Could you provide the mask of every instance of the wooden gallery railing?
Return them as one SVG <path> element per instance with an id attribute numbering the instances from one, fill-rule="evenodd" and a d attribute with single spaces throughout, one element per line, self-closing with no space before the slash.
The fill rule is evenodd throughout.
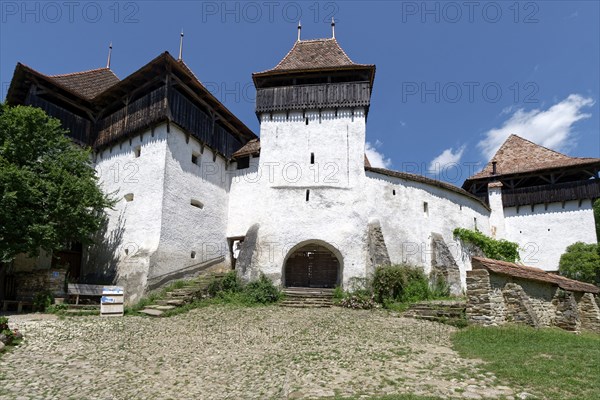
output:
<path id="1" fill-rule="evenodd" d="M 593 199 L 600 198 L 600 179 L 590 179 L 592 180 L 545 185 L 508 190 L 502 189 L 502 198 L 504 207 L 522 206 L 527 205 L 566 201 L 584 199 Z"/>
<path id="2" fill-rule="evenodd" d="M 88 120 L 79 116 L 40 97 L 34 94 L 30 94 L 27 99 L 26 104 L 30 105 L 34 107 L 38 107 L 45 111 L 47 114 L 60 120 L 63 128 L 69 130 L 69 136 L 81 144 L 86 145 L 90 145 L 92 140 L 92 123 Z"/>
<path id="3" fill-rule="evenodd" d="M 173 122 L 216 151 L 228 157 L 242 147 L 242 143 L 192 102 L 175 89 L 171 89 L 167 94 L 166 87 L 160 87 L 117 111 L 98 122 L 96 146 L 104 146 L 119 137 L 129 135 L 150 127 L 169 118 L 169 112 Z"/>

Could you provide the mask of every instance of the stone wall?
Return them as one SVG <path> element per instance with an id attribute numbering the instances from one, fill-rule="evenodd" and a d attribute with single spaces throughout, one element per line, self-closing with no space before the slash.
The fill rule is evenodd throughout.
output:
<path id="1" fill-rule="evenodd" d="M 560 288 L 554 284 L 510 277 L 494 273 L 484 269 L 476 269 L 467 272 L 467 305 L 466 309 L 467 317 L 470 323 L 487 326 L 496 326 L 508 323 L 517 323 L 524 324 L 534 327 L 545 327 L 554 326 L 571 331 L 587 330 L 600 333 L 600 308 L 593 294 L 567 291 Z"/>
<path id="2" fill-rule="evenodd" d="M 66 295 L 64 290 L 65 284 L 66 270 L 52 269 L 46 269 L 42 270 L 36 270 L 27 272 L 17 273 L 15 279 L 15 283 L 16 299 L 32 299 L 36 294 L 47 290 L 57 297 Z"/>

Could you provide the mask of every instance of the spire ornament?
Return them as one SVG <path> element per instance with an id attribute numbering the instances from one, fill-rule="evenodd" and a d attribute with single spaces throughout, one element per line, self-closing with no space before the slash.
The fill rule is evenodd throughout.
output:
<path id="1" fill-rule="evenodd" d="M 335 21 L 333 17 L 332 18 L 331 22 L 332 32 L 332 38 L 335 39 Z"/>
<path id="2" fill-rule="evenodd" d="M 301 22 L 299 19 L 298 26 L 298 34 L 297 41 L 300 41 L 301 39 L 301 33 L 302 25 L 301 27 Z"/>
<path id="3" fill-rule="evenodd" d="M 110 42 L 109 47 L 108 57 L 107 62 L 106 68 L 109 69 L 110 69 L 111 60 L 112 48 L 112 42 Z"/>
<path id="4" fill-rule="evenodd" d="M 182 56 L 183 44 L 183 40 L 184 36 L 183 27 L 180 34 L 180 41 L 179 52 L 178 61 L 182 61 Z"/>

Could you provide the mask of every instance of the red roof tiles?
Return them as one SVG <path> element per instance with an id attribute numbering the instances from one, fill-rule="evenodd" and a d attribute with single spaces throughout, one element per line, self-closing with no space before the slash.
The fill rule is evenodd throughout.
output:
<path id="1" fill-rule="evenodd" d="M 558 275 L 547 272 L 541 269 L 502 261 L 479 257 L 472 257 L 472 265 L 473 269 L 486 269 L 495 273 L 512 277 L 550 283 L 554 284 L 565 290 L 579 292 L 587 292 L 596 294 L 600 293 L 600 288 L 592 284 L 582 282 L 574 280 Z"/>
<path id="2" fill-rule="evenodd" d="M 596 158 L 583 158 L 571 157 L 539 145 L 516 135 L 510 135 L 483 170 L 471 176 L 468 180 L 474 180 L 492 177 L 493 167 L 493 162 L 496 162 L 496 176 L 509 175 L 527 172 L 574 166 L 580 166 L 600 163 L 600 159 Z"/>
<path id="3" fill-rule="evenodd" d="M 108 68 L 101 68 L 87 71 L 51 76 L 46 76 L 52 81 L 59 85 L 64 87 L 86 99 L 91 99 L 95 97 L 120 81 L 118 77 Z"/>

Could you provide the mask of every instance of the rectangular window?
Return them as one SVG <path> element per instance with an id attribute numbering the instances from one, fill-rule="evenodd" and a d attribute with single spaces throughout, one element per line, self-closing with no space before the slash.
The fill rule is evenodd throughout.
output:
<path id="1" fill-rule="evenodd" d="M 134 152 L 135 158 L 137 158 L 141 156 L 141 146 L 139 146 L 135 148 Z"/>
<path id="2" fill-rule="evenodd" d="M 199 154 L 194 152 L 193 154 L 192 152 L 192 156 L 191 159 L 192 163 L 198 165 L 199 163 Z"/>
<path id="3" fill-rule="evenodd" d="M 426 217 L 429 215 L 428 204 L 429 203 L 425 202 L 423 204 L 423 210 Z"/>
<path id="4" fill-rule="evenodd" d="M 245 156 L 247 157 L 242 157 L 237 159 L 237 170 L 249 168 L 250 158 L 249 156 Z"/>

